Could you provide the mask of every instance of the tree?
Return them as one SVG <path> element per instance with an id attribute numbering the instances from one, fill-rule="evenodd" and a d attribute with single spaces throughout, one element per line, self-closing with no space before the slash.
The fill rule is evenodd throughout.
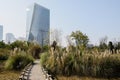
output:
<path id="1" fill-rule="evenodd" d="M 112 42 L 110 41 L 109 40 L 109 44 L 108 44 L 110 52 L 112 52 L 113 55 L 113 51 L 114 47 Z"/>
<path id="2" fill-rule="evenodd" d="M 57 29 L 53 29 L 53 31 L 52 29 L 50 34 L 51 38 L 51 41 L 50 39 L 51 45 L 55 40 L 59 46 L 60 45 L 62 40 L 61 35 L 61 31 Z"/>
<path id="3" fill-rule="evenodd" d="M 119 51 L 120 47 L 120 42 L 118 42 L 118 47 L 117 45 Z"/>
<path id="4" fill-rule="evenodd" d="M 100 39 L 100 41 L 99 48 L 104 51 L 106 48 L 107 50 L 107 43 L 108 37 L 106 36 Z"/>
<path id="5" fill-rule="evenodd" d="M 55 51 L 57 44 L 56 40 L 55 42 L 54 40 L 52 46 L 54 51 Z"/>
<path id="6" fill-rule="evenodd" d="M 107 44 L 108 38 L 106 35 L 105 37 L 101 38 L 100 41 L 101 45 L 103 43 Z"/>
<path id="7" fill-rule="evenodd" d="M 74 44 L 72 41 L 70 36 L 67 36 L 66 38 L 68 45 L 69 46 L 75 45 Z"/>
<path id="8" fill-rule="evenodd" d="M 82 47 L 86 47 L 89 41 L 89 39 L 87 35 L 82 33 L 81 31 L 75 31 L 77 32 L 72 32 L 70 36 L 73 38 L 71 39 L 74 39 L 76 43 L 76 45 Z"/>

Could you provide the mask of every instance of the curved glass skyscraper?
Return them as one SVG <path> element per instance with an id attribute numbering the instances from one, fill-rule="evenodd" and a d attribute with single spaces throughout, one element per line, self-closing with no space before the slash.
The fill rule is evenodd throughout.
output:
<path id="1" fill-rule="evenodd" d="M 34 4 L 27 8 L 27 24 L 26 25 L 27 27 L 26 31 L 27 29 L 26 33 L 27 41 L 33 42 L 33 41 L 38 43 L 39 44 L 43 46 L 44 45 L 50 44 L 49 43 L 49 35 L 50 21 L 50 13 L 49 9 L 43 7 L 35 3 Z"/>

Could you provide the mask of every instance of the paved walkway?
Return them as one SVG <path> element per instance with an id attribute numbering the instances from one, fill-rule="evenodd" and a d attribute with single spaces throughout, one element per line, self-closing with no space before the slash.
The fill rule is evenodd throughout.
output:
<path id="1" fill-rule="evenodd" d="M 34 64 L 30 72 L 29 76 L 29 80 L 46 80 L 44 75 L 43 74 L 41 67 L 39 63 L 40 63 L 40 60 L 36 60 L 34 63 Z"/>

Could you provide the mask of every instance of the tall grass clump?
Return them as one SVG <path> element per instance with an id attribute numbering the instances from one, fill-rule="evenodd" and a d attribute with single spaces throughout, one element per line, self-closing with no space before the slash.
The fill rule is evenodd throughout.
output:
<path id="1" fill-rule="evenodd" d="M 120 77 L 120 56 L 118 55 L 119 56 L 113 55 L 110 56 L 102 58 L 99 64 L 99 76 L 104 77 Z"/>
<path id="2" fill-rule="evenodd" d="M 40 55 L 40 63 L 41 63 L 44 68 L 46 64 L 47 65 L 46 61 L 47 61 L 49 56 L 51 56 L 46 52 L 42 53 Z"/>
<path id="3" fill-rule="evenodd" d="M 31 62 L 33 62 L 33 60 L 34 60 L 32 56 L 29 55 L 24 52 L 21 52 L 19 53 L 9 57 L 7 61 L 6 60 L 5 69 L 12 70 L 20 70 L 24 68 L 25 66 Z"/>
<path id="4" fill-rule="evenodd" d="M 52 51 L 52 50 L 47 53 L 43 53 L 41 56 L 41 64 L 51 73 L 57 75 L 72 76 L 72 75 L 83 76 L 100 77 L 120 77 L 120 56 L 119 54 L 115 54 L 99 53 L 101 54 L 94 53 L 94 50 L 93 52 L 78 50 L 80 49 L 74 49 L 72 48 L 67 51 L 65 50 L 64 52 L 62 49 L 58 49 L 54 51 Z"/>

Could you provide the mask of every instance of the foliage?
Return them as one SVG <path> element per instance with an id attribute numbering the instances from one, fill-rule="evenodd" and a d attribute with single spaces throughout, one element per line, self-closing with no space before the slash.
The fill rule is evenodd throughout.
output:
<path id="1" fill-rule="evenodd" d="M 99 75 L 103 77 L 120 77 L 120 57 L 109 56 L 109 57 L 102 58 L 102 60 L 100 62 L 100 71 Z"/>
<path id="2" fill-rule="evenodd" d="M 101 37 L 99 47 L 101 50 L 102 51 L 104 52 L 108 47 L 107 44 L 108 37 L 106 36 L 102 38 Z"/>
<path id="3" fill-rule="evenodd" d="M 46 45 L 42 47 L 42 52 L 44 52 L 48 51 L 50 47 L 47 45 Z"/>
<path id="4" fill-rule="evenodd" d="M 107 44 L 103 43 L 100 43 L 99 47 L 102 52 L 104 52 L 107 48 Z"/>
<path id="5" fill-rule="evenodd" d="M 5 61 L 4 60 L 0 60 L 0 72 L 4 70 Z"/>
<path id="6" fill-rule="evenodd" d="M 5 68 L 9 70 L 20 70 L 24 68 L 28 63 L 33 62 L 33 60 L 32 56 L 29 55 L 24 52 L 20 52 L 22 53 L 19 53 L 9 57 L 10 58 L 6 61 Z"/>
<path id="7" fill-rule="evenodd" d="M 3 71 L 1 72 L 0 73 L 0 80 L 18 80 L 20 73 L 21 72 L 15 71 Z"/>
<path id="8" fill-rule="evenodd" d="M 114 48 L 113 43 L 110 41 L 108 45 L 110 50 Z"/>
<path id="9" fill-rule="evenodd" d="M 34 45 L 30 46 L 29 51 L 29 52 L 34 58 L 38 59 L 39 57 L 39 55 L 41 51 L 41 47 L 40 46 L 36 44 L 37 45 Z"/>
<path id="10" fill-rule="evenodd" d="M 45 53 L 41 53 L 40 58 L 40 63 L 41 63 L 44 68 L 46 64 L 46 60 L 47 60 L 49 56 L 47 52 L 43 52 Z"/>
<path id="11" fill-rule="evenodd" d="M 27 42 L 20 41 L 16 41 L 10 44 L 10 45 L 12 49 L 16 48 L 16 47 L 21 49 L 22 50 L 27 51 L 28 50 L 28 46 Z"/>
<path id="12" fill-rule="evenodd" d="M 54 40 L 51 46 L 52 48 L 53 46 L 54 51 L 55 51 L 57 44 L 56 40 L 55 42 Z"/>
<path id="13" fill-rule="evenodd" d="M 113 51 L 114 47 L 112 42 L 110 41 L 108 45 L 109 50 L 113 53 Z"/>
<path id="14" fill-rule="evenodd" d="M 89 77 L 83 77 L 85 76 L 81 77 L 77 76 L 73 76 L 67 77 L 69 76 L 65 77 L 67 76 L 57 76 L 58 78 L 58 80 L 120 80 L 120 78 L 110 78 L 112 79 L 106 78 L 99 78 L 91 77 L 87 76 Z"/>
<path id="15" fill-rule="evenodd" d="M 11 49 L 11 46 L 7 44 L 6 44 L 2 41 L 0 41 L 0 48 L 3 49 Z"/>
<path id="16" fill-rule="evenodd" d="M 0 48 L 5 48 L 5 43 L 2 41 L 0 41 Z"/>
<path id="17" fill-rule="evenodd" d="M 54 29 L 52 31 L 51 29 L 50 37 L 51 35 L 50 42 L 51 43 L 53 43 L 53 40 L 54 42 L 55 40 L 60 47 L 62 37 L 61 34 L 62 36 L 61 31 L 62 30 Z"/>
<path id="18" fill-rule="evenodd" d="M 4 49 L 0 49 L 0 60 L 7 60 L 10 54 L 10 50 Z"/>
<path id="19" fill-rule="evenodd" d="M 49 73 L 57 75 L 61 75 L 72 76 L 70 75 L 84 76 L 101 77 L 119 77 L 120 75 L 120 56 L 119 54 L 115 54 L 111 55 L 107 53 L 96 53 L 96 51 L 92 52 L 86 51 L 81 51 L 77 49 L 74 49 L 74 47 L 70 47 L 68 51 L 64 51 L 61 49 L 55 51 L 51 51 L 47 53 L 43 53 L 41 56 L 41 64 L 47 69 Z"/>
<path id="20" fill-rule="evenodd" d="M 117 45 L 118 49 L 120 49 L 120 43 L 119 41 Z"/>
<path id="21" fill-rule="evenodd" d="M 8 54 L 1 54 L 0 52 L 0 60 L 7 60 L 9 56 Z"/>
<path id="22" fill-rule="evenodd" d="M 76 41 L 76 45 L 79 45 L 81 48 L 81 46 L 86 47 L 86 46 L 88 43 L 89 39 L 87 35 L 82 33 L 81 31 L 75 31 L 77 32 L 72 32 L 72 34 L 70 36 Z"/>

